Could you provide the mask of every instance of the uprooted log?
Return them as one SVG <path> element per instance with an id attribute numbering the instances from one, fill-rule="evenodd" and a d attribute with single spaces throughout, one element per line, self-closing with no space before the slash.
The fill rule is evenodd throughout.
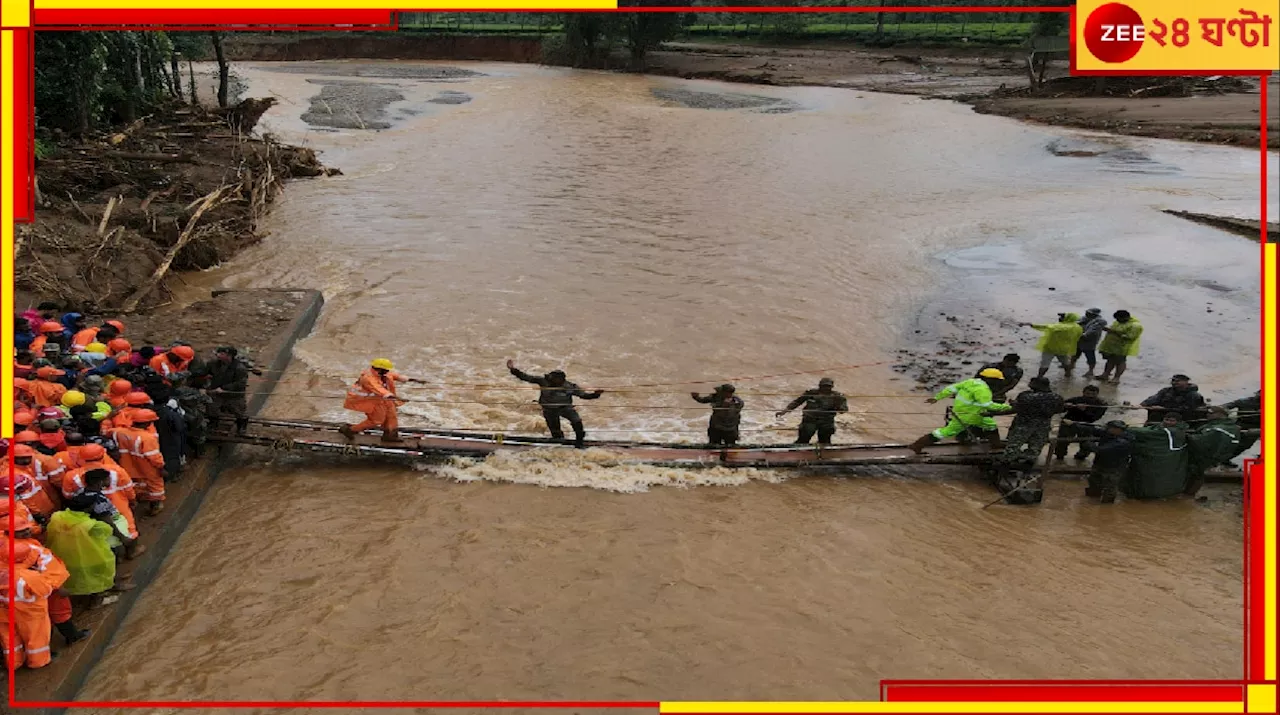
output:
<path id="1" fill-rule="evenodd" d="M 221 200 L 228 189 L 226 184 L 205 196 L 175 243 L 159 266 L 155 270 L 148 282 L 133 292 L 120 307 L 123 312 L 131 312 L 135 310 L 140 301 L 156 287 L 163 279 L 178 253 L 188 244 L 201 217 L 208 210 L 213 207 Z"/>

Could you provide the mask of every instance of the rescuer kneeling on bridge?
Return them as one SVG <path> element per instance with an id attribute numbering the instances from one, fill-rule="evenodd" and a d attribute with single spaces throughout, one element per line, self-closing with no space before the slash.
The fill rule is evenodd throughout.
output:
<path id="1" fill-rule="evenodd" d="M 349 439 L 370 428 L 379 427 L 383 430 L 382 441 L 390 443 L 400 442 L 398 430 L 397 408 L 402 402 L 397 397 L 396 382 L 404 379 L 394 371 L 393 363 L 384 357 L 372 361 L 370 368 L 366 369 L 348 392 L 343 408 L 364 413 L 367 419 L 357 425 L 343 425 L 338 431 Z"/>

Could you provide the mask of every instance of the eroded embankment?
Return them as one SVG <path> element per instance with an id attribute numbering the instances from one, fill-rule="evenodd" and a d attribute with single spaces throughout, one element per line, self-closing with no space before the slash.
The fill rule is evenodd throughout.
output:
<path id="1" fill-rule="evenodd" d="M 110 133 L 86 137 L 51 136 L 52 151 L 36 163 L 36 222 L 19 227 L 16 240 L 16 304 L 19 308 L 46 299 L 81 312 L 130 311 L 162 303 L 166 297 L 165 280 L 171 272 L 206 269 L 220 263 L 261 238 L 259 223 L 288 179 L 337 173 L 322 166 L 311 149 L 289 146 L 250 134 L 258 119 L 276 100 L 246 100 L 227 112 L 175 105 Z"/>

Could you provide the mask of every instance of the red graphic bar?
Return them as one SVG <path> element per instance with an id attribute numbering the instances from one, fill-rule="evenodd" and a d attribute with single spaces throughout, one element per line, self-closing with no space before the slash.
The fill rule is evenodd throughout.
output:
<path id="1" fill-rule="evenodd" d="M 1245 688 L 1240 684 L 1193 683 L 1186 684 L 1171 682 L 1152 684 L 1137 682 L 1100 684 L 1096 681 L 1024 684 L 975 681 L 969 684 L 957 683 L 929 684 L 925 683 L 903 684 L 886 683 L 883 687 L 883 700 L 889 702 L 1244 702 Z"/>
<path id="2" fill-rule="evenodd" d="M 13 146 L 13 184 L 14 188 L 13 213 L 15 222 L 28 223 L 34 220 L 34 196 L 32 185 L 34 174 L 34 104 L 33 59 L 34 47 L 31 30 L 13 31 L 14 61 L 13 76 L 13 104 L 5 110 L 12 112 L 14 129 Z"/>
<path id="3" fill-rule="evenodd" d="M 1247 655 L 1246 672 L 1249 680 L 1259 682 L 1264 680 L 1265 650 L 1265 551 L 1264 525 L 1266 501 L 1274 496 L 1266 494 L 1264 469 L 1261 463 L 1249 459 L 1247 467 L 1248 478 L 1245 485 L 1245 503 L 1247 507 L 1247 519 L 1245 533 L 1248 555 L 1245 571 L 1247 592 L 1246 631 Z"/>
<path id="4" fill-rule="evenodd" d="M 322 27 L 329 29 L 357 29 L 353 28 L 335 28 L 334 25 L 380 26 L 387 29 L 394 27 L 392 10 L 344 9 L 330 10 L 316 9 L 40 9 L 34 11 L 33 21 L 36 26 L 44 28 L 60 27 L 70 29 L 87 25 L 117 28 L 128 26 L 219 26 L 225 30 L 237 29 L 226 25 L 288 26 L 279 29 L 298 29 L 292 26 Z"/>

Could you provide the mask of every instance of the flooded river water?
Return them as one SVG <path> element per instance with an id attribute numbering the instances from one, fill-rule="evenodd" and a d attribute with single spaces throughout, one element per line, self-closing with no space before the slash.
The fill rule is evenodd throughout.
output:
<path id="1" fill-rule="evenodd" d="M 1013 323 L 1051 321 L 1058 311 L 1127 308 L 1145 323 L 1144 352 L 1109 398 L 1140 400 L 1185 371 L 1217 402 L 1258 389 L 1258 244 L 1159 213 L 1158 208 L 1257 216 L 1257 152 L 1136 139 L 1097 138 L 976 115 L 961 104 L 822 88 L 758 88 L 508 65 L 467 65 L 469 77 L 424 62 L 241 66 L 250 95 L 281 98 L 263 124 L 283 140 L 313 145 L 344 176 L 292 184 L 271 217 L 266 242 L 197 281 L 203 287 L 318 287 L 328 306 L 269 407 L 271 415 L 347 419 L 338 394 L 373 356 L 433 385 L 410 390 L 401 423 L 537 433 L 539 412 L 502 365 L 509 356 L 531 373 L 563 368 L 584 387 L 610 390 L 582 412 L 592 437 L 696 440 L 706 420 L 687 392 L 733 379 L 745 401 L 748 442 L 785 442 L 796 424 L 771 414 L 826 374 L 852 399 L 836 441 L 909 441 L 940 421 L 897 353 L 965 338 L 972 354 L 943 356 L 961 370 L 1014 349 L 1034 368 L 1033 333 Z M 1240 510 L 1191 502 L 1088 504 L 1078 482 L 1052 482 L 1041 508 L 979 508 L 995 495 L 961 471 L 840 479 L 599 466 L 590 452 L 418 470 L 304 460 L 249 463 L 223 477 L 110 648 L 81 697 L 124 699 L 875 699 L 882 678 L 1235 678 L 1242 671 Z M 1064 143 L 1098 156 L 1055 156 Z M 1057 381 L 1060 392 L 1079 394 L 1080 379 Z"/>

